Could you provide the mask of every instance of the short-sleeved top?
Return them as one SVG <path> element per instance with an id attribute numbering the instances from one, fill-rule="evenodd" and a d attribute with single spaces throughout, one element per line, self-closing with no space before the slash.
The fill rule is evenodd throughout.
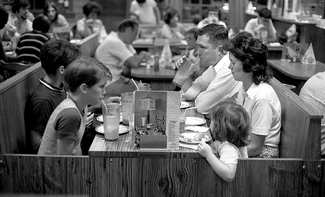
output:
<path id="1" fill-rule="evenodd" d="M 105 26 L 104 26 L 102 21 L 99 19 L 94 20 L 92 27 L 91 29 L 89 26 L 88 27 L 86 20 L 87 20 L 85 17 L 77 21 L 76 28 L 77 26 L 77 32 L 80 36 L 84 32 L 86 28 L 89 28 L 90 32 L 94 33 L 98 33 L 99 31 L 99 43 L 103 42 L 107 36 L 107 34 Z M 84 37 L 81 36 L 82 40 Z"/>
<path id="2" fill-rule="evenodd" d="M 170 27 L 169 25 L 165 24 L 163 26 L 161 32 L 161 34 L 163 38 L 172 39 L 185 39 L 185 36 L 183 34 L 185 31 L 183 27 L 180 23 L 176 23 L 178 24 L 174 27 Z"/>
<path id="3" fill-rule="evenodd" d="M 237 81 L 234 79 L 230 69 L 227 67 L 230 65 L 229 54 L 227 54 L 214 66 L 210 66 L 203 74 L 194 81 L 192 85 L 182 96 L 185 100 L 191 100 L 195 99 L 195 105 L 199 113 L 207 114 L 211 108 L 219 102 L 224 100 L 233 96 L 232 93 L 234 91 L 238 91 L 238 90 L 242 83 Z"/>
<path id="4" fill-rule="evenodd" d="M 56 87 L 48 83 L 43 79 L 43 78 L 39 79 L 39 83 L 32 92 L 27 101 L 27 108 L 29 112 L 28 121 L 28 129 L 35 131 L 42 136 L 45 130 L 48 121 L 52 113 L 55 109 L 63 100 L 67 98 L 66 93 L 63 88 L 63 84 L 61 87 Z"/>
<path id="5" fill-rule="evenodd" d="M 215 140 L 211 145 L 212 151 L 220 160 L 222 162 L 226 164 L 237 164 L 239 158 L 248 158 L 248 155 L 246 146 L 238 148 L 233 144 L 227 141 L 222 142 Z"/>
<path id="6" fill-rule="evenodd" d="M 131 13 L 135 13 L 139 18 L 140 23 L 151 24 L 157 24 L 157 21 L 154 9 L 157 5 L 157 3 L 153 0 L 147 0 L 141 5 L 135 0 L 134 0 L 131 2 L 130 11 Z"/>
<path id="7" fill-rule="evenodd" d="M 319 113 L 325 116 L 325 72 L 321 72 L 313 76 L 309 79 L 307 81 L 302 88 L 299 94 L 299 95 L 302 99 L 308 103 Z M 325 156 L 325 118 L 324 116 L 321 122 L 321 154 Z"/>
<path id="8" fill-rule="evenodd" d="M 47 124 L 42 140 L 38 153 L 38 155 L 57 155 L 57 139 L 69 139 L 74 141 L 74 145 L 72 155 L 81 155 L 82 153 L 80 145 L 81 140 L 85 130 L 85 123 L 86 125 L 85 117 L 82 116 L 74 101 L 69 98 L 67 98 L 61 102 L 53 112 Z"/>
<path id="9" fill-rule="evenodd" d="M 247 22 L 245 27 L 244 30 L 252 34 L 254 38 L 262 38 L 262 30 L 261 28 L 259 32 L 255 31 L 255 30 L 259 24 L 258 23 L 258 18 L 255 18 L 251 19 Z M 267 34 L 267 39 L 271 39 L 273 34 L 275 37 L 276 33 L 276 30 L 271 19 L 269 19 L 269 25 L 266 30 Z"/>
<path id="10" fill-rule="evenodd" d="M 275 147 L 278 147 L 280 139 L 281 119 L 281 105 L 277 95 L 273 88 L 267 83 L 262 82 L 258 85 L 253 83 L 249 89 L 245 92 L 243 85 L 239 90 L 236 100 L 238 104 L 243 106 L 250 116 L 251 119 L 252 133 L 257 135 L 266 136 L 265 140 L 264 145 Z"/>
<path id="11" fill-rule="evenodd" d="M 16 52 L 17 56 L 17 60 L 20 62 L 25 61 L 23 62 L 35 63 L 40 61 L 40 51 L 41 47 L 51 38 L 49 36 L 43 33 L 33 30 L 34 31 L 24 33 L 20 38 L 19 43 L 18 41 Z"/>
<path id="12" fill-rule="evenodd" d="M 97 59 L 106 65 L 107 68 L 109 68 L 113 78 L 112 81 L 113 82 L 117 81 L 121 76 L 122 71 L 123 73 L 123 67 L 127 59 L 133 56 L 136 52 L 132 45 L 128 45 L 123 42 L 118 36 L 119 35 L 115 32 L 111 32 L 107 37 L 104 42 L 101 43 L 98 47 L 95 54 L 96 59 Z"/>
<path id="13" fill-rule="evenodd" d="M 55 21 L 51 21 L 51 26 L 49 32 L 52 33 L 53 31 L 53 27 L 69 27 L 69 24 L 67 20 L 62 14 L 58 14 L 57 19 Z M 69 34 L 71 33 L 55 33 L 55 38 L 60 39 L 66 40 L 68 39 L 70 35 Z"/>

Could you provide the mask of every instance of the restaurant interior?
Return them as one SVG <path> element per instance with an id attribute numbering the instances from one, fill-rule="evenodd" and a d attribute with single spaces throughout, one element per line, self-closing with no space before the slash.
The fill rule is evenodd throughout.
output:
<path id="1" fill-rule="evenodd" d="M 133 18 L 139 25 L 138 33 L 130 45 L 139 56 L 143 53 L 149 54 L 148 58 L 143 58 L 136 67 L 132 67 L 125 76 L 129 83 L 135 85 L 135 91 L 129 91 L 107 96 L 92 109 L 93 117 L 84 134 L 85 142 L 81 155 L 47 155 L 33 154 L 29 151 L 27 103 L 30 95 L 42 77 L 46 74 L 39 60 L 35 63 L 22 61 L 18 62 L 19 55 L 17 49 L 19 42 L 11 37 L 0 36 L 7 60 L 0 60 L 0 196 L 18 197 L 23 196 L 141 196 L 325 196 L 325 188 L 324 119 L 325 111 L 320 111 L 299 96 L 306 82 L 317 74 L 325 72 L 325 0 L 146 0 L 156 2 L 155 14 L 156 24 L 141 23 L 141 18 L 130 9 L 136 0 L 54 0 L 57 10 L 68 22 L 68 26 L 51 28 L 47 35 L 54 39 L 66 39 L 80 50 L 81 55 L 98 59 L 98 48 L 105 43 L 111 32 L 117 32 L 122 20 Z M 210 124 L 211 116 L 199 110 L 194 99 L 188 100 L 182 98 L 183 90 L 176 80 L 181 71 L 179 60 L 189 55 L 192 49 L 185 33 L 192 29 L 201 29 L 199 21 L 222 21 L 226 26 L 230 40 L 246 30 L 247 22 L 260 16 L 257 11 L 265 8 L 271 11 L 270 19 L 275 29 L 275 38 L 270 40 L 263 35 L 259 38 L 267 48 L 267 72 L 272 78 L 269 83 L 274 90 L 281 104 L 281 132 L 278 158 L 263 158 L 259 157 L 239 158 L 235 177 L 230 181 L 225 181 L 210 165 L 207 159 L 199 153 L 198 146 L 202 140 L 210 141 L 214 140 Z M 90 1 L 96 2 L 101 6 L 99 18 L 102 22 L 108 36 L 101 40 L 101 32 L 96 32 L 83 37 L 77 34 L 78 21 L 84 17 L 83 7 Z M 178 37 L 169 37 L 164 35 L 167 13 L 172 9 L 176 10 L 183 35 Z M 28 10 L 36 17 L 43 14 L 43 7 L 52 0 L 29 0 Z M 194 80 L 201 76 L 207 68 L 197 67 L 190 77 Z M 112 116 L 110 107 L 117 106 L 114 116 L 118 120 L 108 124 L 108 116 Z M 107 124 L 116 126 L 118 132 L 112 137 L 108 130 L 112 129 Z M 192 67 L 200 63 L 200 55 L 188 65 Z M 294 40 L 290 41 L 287 33 L 294 28 Z M 0 0 L 0 5 L 5 5 L 8 0 Z M 111 97 L 118 97 L 117 101 L 112 102 Z M 64 34 L 68 37 L 60 38 L 59 34 Z M 113 70 L 113 84 L 116 74 Z"/>

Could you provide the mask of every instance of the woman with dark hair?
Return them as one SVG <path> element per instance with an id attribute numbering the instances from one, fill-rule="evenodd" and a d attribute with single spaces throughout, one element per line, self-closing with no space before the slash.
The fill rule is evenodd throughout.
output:
<path id="1" fill-rule="evenodd" d="M 107 36 L 106 28 L 105 27 L 100 19 L 98 19 L 98 15 L 99 17 L 101 12 L 101 7 L 97 2 L 91 1 L 89 2 L 83 6 L 83 12 L 85 16 L 85 17 L 77 21 L 77 26 L 76 24 L 77 32 L 75 36 L 76 38 L 80 38 L 82 39 L 94 33 L 98 33 L 99 31 L 99 42 L 101 43 Z"/>
<path id="2" fill-rule="evenodd" d="M 53 2 L 47 2 L 43 10 L 43 14 L 49 18 L 51 22 L 51 27 L 49 32 L 52 33 L 53 33 L 53 28 L 57 27 L 61 27 L 68 28 L 69 26 L 69 24 L 64 16 L 58 12 L 58 9 L 55 3 Z M 70 33 L 55 33 L 53 36 L 58 39 L 70 40 L 69 39 Z"/>
<path id="3" fill-rule="evenodd" d="M 165 23 L 162 28 L 161 33 L 163 38 L 172 39 L 182 39 L 186 38 L 184 36 L 185 30 L 183 26 L 179 23 L 180 18 L 178 13 L 177 10 L 173 9 L 171 9 L 167 11 L 165 18 Z"/>
<path id="4" fill-rule="evenodd" d="M 281 105 L 276 93 L 271 85 L 267 84 L 271 77 L 267 73 L 267 56 L 268 52 L 267 47 L 260 39 L 253 38 L 251 34 L 247 32 L 241 32 L 223 46 L 224 50 L 229 51 L 229 57 L 231 64 L 228 66 L 235 80 L 242 82 L 242 86 L 234 97 L 237 103 L 243 106 L 250 116 L 252 123 L 252 129 L 250 135 L 251 142 L 247 147 L 249 157 L 255 157 L 274 158 L 279 157 L 279 146 L 281 122 Z"/>

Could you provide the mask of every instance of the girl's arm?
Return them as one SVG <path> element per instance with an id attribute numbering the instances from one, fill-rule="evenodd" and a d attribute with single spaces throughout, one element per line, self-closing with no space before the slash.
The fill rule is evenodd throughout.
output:
<path id="1" fill-rule="evenodd" d="M 232 181 L 234 179 L 236 172 L 237 164 L 226 164 L 220 161 L 213 153 L 211 147 L 204 142 L 200 142 L 198 146 L 199 154 L 206 158 L 206 159 L 216 173 L 224 180 L 228 182 Z"/>
<path id="2" fill-rule="evenodd" d="M 57 142 L 57 154 L 60 155 L 72 155 L 73 150 L 74 146 L 74 140 L 68 139 L 58 139 Z"/>

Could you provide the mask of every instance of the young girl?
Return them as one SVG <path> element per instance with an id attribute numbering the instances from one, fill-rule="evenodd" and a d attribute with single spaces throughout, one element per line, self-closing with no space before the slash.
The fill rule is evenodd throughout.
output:
<path id="1" fill-rule="evenodd" d="M 210 130 L 213 141 L 211 147 L 203 141 L 199 143 L 198 148 L 199 154 L 206 158 L 206 159 L 216 173 L 223 179 L 228 182 L 232 181 L 235 176 L 238 160 L 238 158 L 248 158 L 246 146 L 249 142 L 250 120 L 249 116 L 243 107 L 233 102 L 228 101 L 224 101 L 219 103 L 211 109 L 211 119 Z"/>
<path id="2" fill-rule="evenodd" d="M 68 92 L 68 97 L 59 104 L 52 114 L 47 124 L 42 140 L 38 154 L 41 155 L 81 155 L 80 141 L 81 141 L 85 128 L 85 117 L 87 114 L 87 109 L 83 115 L 83 109 L 85 109 L 87 105 L 95 105 L 104 98 L 105 90 L 105 86 L 112 77 L 110 71 L 100 62 L 94 58 L 86 57 L 81 57 L 69 65 L 65 71 L 64 76 L 64 83 L 65 87 Z"/>

